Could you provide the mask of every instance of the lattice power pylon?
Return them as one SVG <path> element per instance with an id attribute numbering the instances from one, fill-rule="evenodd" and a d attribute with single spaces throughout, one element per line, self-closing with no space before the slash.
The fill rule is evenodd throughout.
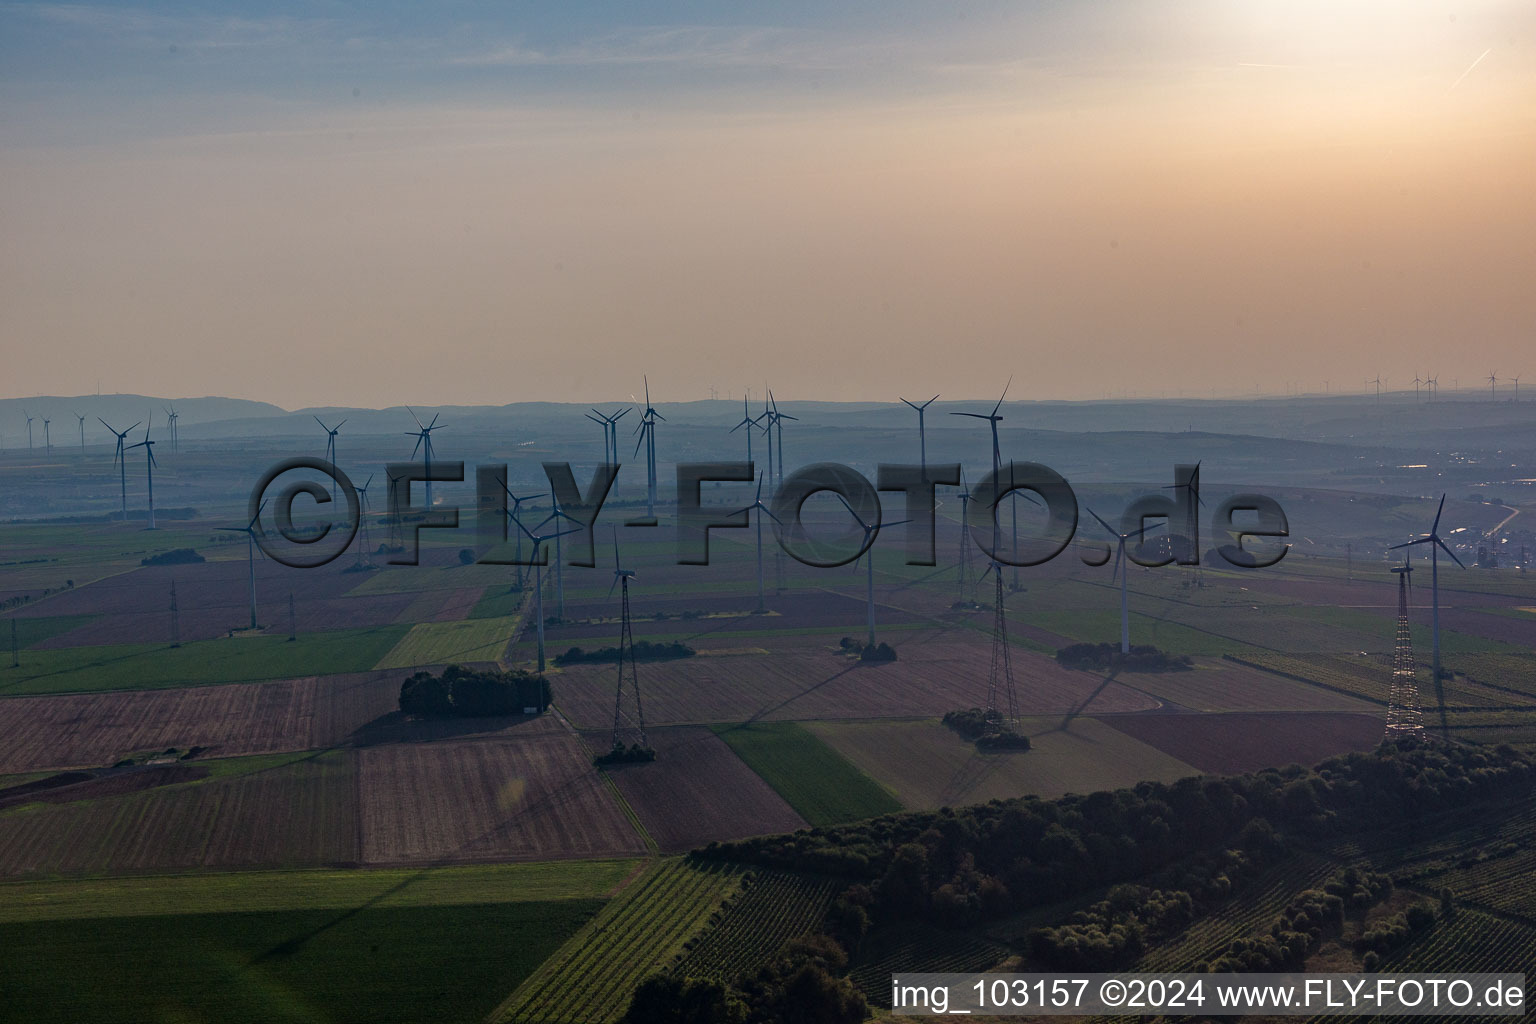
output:
<path id="1" fill-rule="evenodd" d="M 987 701 L 985 711 L 988 721 L 994 722 L 1011 731 L 1017 731 L 1019 715 L 1017 697 L 1013 681 L 1004 607 L 1005 592 L 1000 564 L 995 561 L 988 566 L 995 580 L 995 611 Z"/>
<path id="2" fill-rule="evenodd" d="M 1398 617 L 1385 734 L 1387 740 L 1405 737 L 1423 738 L 1424 734 L 1408 616 L 1408 593 L 1412 567 L 1406 564 L 1391 570 L 1398 578 Z"/>
<path id="3" fill-rule="evenodd" d="M 649 750 L 644 723 L 642 698 L 634 653 L 629 595 L 629 582 L 636 575 L 633 571 L 619 568 L 617 543 L 615 538 L 615 581 L 621 588 L 621 624 L 612 743 L 613 748 L 636 746 Z M 626 682 L 631 695 L 632 710 L 626 706 Z"/>

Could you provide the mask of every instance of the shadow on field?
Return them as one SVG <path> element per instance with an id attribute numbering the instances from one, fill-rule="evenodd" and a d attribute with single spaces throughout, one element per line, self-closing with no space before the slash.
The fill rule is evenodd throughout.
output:
<path id="1" fill-rule="evenodd" d="M 346 745 L 359 748 L 388 744 L 428 742 L 474 736 L 487 736 L 504 731 L 538 716 L 502 716 L 467 718 L 445 718 L 428 720 L 412 719 L 397 710 L 383 714 L 359 727 L 346 737 Z"/>

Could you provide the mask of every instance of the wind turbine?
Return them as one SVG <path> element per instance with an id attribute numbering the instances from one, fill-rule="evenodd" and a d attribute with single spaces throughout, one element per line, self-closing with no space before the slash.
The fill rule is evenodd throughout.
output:
<path id="1" fill-rule="evenodd" d="M 432 508 L 432 484 L 430 472 L 433 448 L 432 444 L 431 431 L 438 428 L 438 415 L 434 414 L 432 421 L 424 427 L 411 408 L 406 406 L 408 412 L 419 427 L 417 432 L 407 432 L 407 436 L 417 436 L 417 443 L 412 452 L 413 459 L 418 451 L 424 450 L 424 462 L 427 478 L 425 482 L 425 500 L 428 508 Z"/>
<path id="2" fill-rule="evenodd" d="M 1416 403 L 1419 399 L 1420 395 L 1420 386 L 1425 382 L 1416 374 L 1412 382 L 1415 386 L 1415 395 Z"/>
<path id="3" fill-rule="evenodd" d="M 989 422 L 992 436 L 993 478 L 1001 487 L 1000 474 L 1001 463 L 998 424 L 1003 418 L 998 411 L 1011 385 L 1011 375 L 1002 395 L 990 414 L 982 414 L 962 412 L 950 413 L 954 415 L 982 419 Z M 1012 533 L 1013 551 L 1017 554 L 1017 500 L 1020 492 L 1011 489 L 1008 494 L 1012 500 Z M 993 558 L 1000 544 L 1000 527 L 997 521 L 996 501 L 995 500 L 992 514 L 993 528 Z M 1019 590 L 1018 566 L 1014 566 L 1012 589 Z M 1039 504 L 1034 499 L 1025 495 L 1032 503 Z"/>
<path id="4" fill-rule="evenodd" d="M 1130 654 L 1128 614 L 1128 565 L 1125 572 L 1121 574 L 1121 563 L 1125 556 L 1127 539 L 1140 538 L 1148 531 L 1162 525 L 1161 521 L 1129 533 L 1121 533 L 1115 530 L 1101 517 L 1090 508 L 1089 513 L 1119 542 L 1115 559 L 1114 574 L 1120 575 L 1121 585 L 1121 654 Z"/>
<path id="5" fill-rule="evenodd" d="M 524 568 L 522 564 L 522 549 L 523 531 L 521 527 L 520 514 L 520 507 L 523 502 L 543 497 L 543 494 L 519 497 L 515 495 L 503 484 L 504 491 L 513 504 L 505 513 L 518 525 L 516 555 L 518 575 L 518 586 L 520 590 L 524 585 Z"/>
<path id="6" fill-rule="evenodd" d="M 85 447 L 83 428 L 84 421 L 86 417 L 76 412 L 73 414 L 77 416 L 80 435 L 80 445 L 82 454 L 84 453 Z"/>
<path id="7" fill-rule="evenodd" d="M 646 406 L 636 432 L 641 435 L 635 449 L 638 454 L 642 443 L 646 446 L 647 472 L 647 516 L 654 520 L 657 485 L 655 445 L 655 429 L 657 421 L 665 421 L 665 417 L 661 416 L 650 403 L 648 387 L 648 377 L 645 377 L 645 386 Z"/>
<path id="8" fill-rule="evenodd" d="M 362 485 L 355 488 L 359 497 L 359 527 L 357 567 L 361 568 L 371 564 L 369 557 L 371 545 L 369 538 L 367 525 L 368 517 L 368 505 L 367 492 L 374 474 L 370 474 L 368 480 Z"/>
<path id="9" fill-rule="evenodd" d="M 345 418 L 338 423 L 334 429 L 328 426 L 316 416 L 313 417 L 327 434 L 326 453 L 326 461 L 336 466 L 336 439 L 342 425 L 347 421 Z M 333 476 L 332 483 L 332 499 L 334 504 L 336 497 L 336 482 Z"/>
<path id="10" fill-rule="evenodd" d="M 257 550 L 254 540 L 256 525 L 267 502 L 263 501 L 246 527 L 225 527 L 217 529 L 227 532 L 241 532 L 246 534 L 248 539 L 248 562 L 249 576 L 250 630 L 258 629 L 256 605 L 256 585 L 254 569 L 254 561 Z"/>
<path id="11" fill-rule="evenodd" d="M 1498 379 L 1496 376 L 1494 371 L 1491 371 L 1487 379 L 1490 384 L 1490 394 L 1491 400 L 1496 400 L 1496 384 Z"/>
<path id="12" fill-rule="evenodd" d="M 777 435 L 778 449 L 778 481 L 781 485 L 783 481 L 783 446 L 782 423 L 786 420 L 798 422 L 798 418 L 787 414 L 783 414 L 778 411 L 773 393 L 769 389 L 768 399 L 772 409 L 770 425 Z M 770 472 L 772 468 L 770 463 Z"/>
<path id="13" fill-rule="evenodd" d="M 1513 382 L 1514 386 L 1514 401 L 1519 402 L 1518 393 L 1518 384 L 1520 379 L 1517 375 L 1513 377 L 1507 378 Z"/>
<path id="14" fill-rule="evenodd" d="M 1375 398 L 1379 401 L 1381 393 L 1382 380 L 1378 373 L 1374 379 L 1366 381 L 1367 386 L 1374 385 L 1376 389 Z"/>
<path id="15" fill-rule="evenodd" d="M 542 589 L 542 572 L 543 562 L 535 560 L 535 606 L 538 672 L 543 672 L 546 666 L 545 647 L 545 617 L 543 612 Z M 519 530 L 532 541 L 534 556 L 538 554 L 540 547 L 550 539 L 557 539 L 566 534 L 580 532 L 577 528 L 550 533 L 543 530 L 547 524 L 559 518 L 560 513 L 554 512 L 536 527 L 539 532 L 530 531 L 517 517 L 513 519 Z"/>
<path id="16" fill-rule="evenodd" d="M 34 417 L 23 408 L 23 412 L 26 419 L 28 438 L 28 445 L 30 451 L 33 447 L 33 442 L 32 425 Z"/>
<path id="17" fill-rule="evenodd" d="M 126 522 L 126 461 L 124 441 L 129 432 L 136 428 L 140 424 L 136 422 L 125 430 L 119 431 L 98 416 L 99 421 L 116 436 L 116 446 L 114 456 L 114 464 L 120 467 L 120 482 L 122 506 L 122 518 Z"/>
<path id="18" fill-rule="evenodd" d="M 606 415 L 594 408 L 591 413 L 587 414 L 587 418 L 599 423 L 603 428 L 605 450 L 604 461 L 608 463 L 616 462 L 618 450 L 616 424 L 631 408 L 627 407 L 610 416 Z"/>
<path id="19" fill-rule="evenodd" d="M 152 424 L 146 424 L 146 433 L 145 440 L 134 445 L 128 446 L 124 451 L 136 448 L 143 447 L 146 451 L 147 493 L 148 499 L 148 530 L 156 530 L 154 517 L 153 494 L 153 469 L 156 462 L 152 447 L 158 442 L 151 440 L 149 436 Z"/>
<path id="20" fill-rule="evenodd" d="M 867 647 L 875 646 L 875 608 L 873 596 L 873 545 L 882 524 L 877 514 L 875 523 L 866 523 L 839 492 L 833 491 L 839 500 L 853 517 L 864 534 L 862 558 L 866 559 L 867 583 Z M 910 520 L 902 520 L 888 525 L 900 525 Z"/>
<path id="21" fill-rule="evenodd" d="M 1429 401 L 1433 402 L 1438 389 L 1438 375 L 1432 375 L 1425 381 L 1429 388 Z"/>
<path id="22" fill-rule="evenodd" d="M 51 436 L 50 429 L 51 419 L 44 417 L 43 421 L 45 432 L 45 454 L 51 454 Z"/>
<path id="23" fill-rule="evenodd" d="M 618 554 L 617 531 L 615 526 L 613 539 L 614 551 L 614 580 L 609 592 L 610 598 L 615 585 L 621 587 L 621 623 L 615 707 L 612 740 L 612 749 L 617 752 L 623 749 L 622 737 L 625 731 L 626 718 L 631 729 L 638 734 L 638 747 L 649 750 L 644 723 L 642 702 L 635 657 L 629 599 L 629 582 L 636 577 L 636 572 L 621 567 Z M 630 717 L 624 708 L 625 668 L 624 653 L 627 645 L 630 654 L 629 671 L 634 701 L 634 717 Z"/>
<path id="24" fill-rule="evenodd" d="M 173 453 L 179 452 L 179 431 L 177 422 L 179 418 L 179 414 L 174 410 L 174 404 L 164 408 L 168 418 L 169 430 Z"/>
<path id="25" fill-rule="evenodd" d="M 766 515 L 776 523 L 783 523 L 762 500 L 763 475 L 760 471 L 754 503 L 736 511 L 732 515 L 756 510 L 763 514 L 756 519 L 756 541 L 758 600 L 756 611 L 760 614 L 766 612 L 764 584 L 763 556 L 762 515 Z"/>
<path id="26" fill-rule="evenodd" d="M 916 411 L 919 417 L 920 445 L 920 452 L 922 472 L 922 478 L 926 483 L 926 449 L 924 417 L 926 408 L 940 397 L 936 393 L 934 397 L 920 404 L 915 403 L 904 398 L 899 399 Z"/>
<path id="27" fill-rule="evenodd" d="M 755 419 L 750 415 L 747 399 L 744 395 L 743 402 L 744 415 L 742 420 L 732 428 L 731 433 L 746 427 L 747 457 L 747 462 L 752 463 L 752 429 L 758 425 L 759 419 Z"/>
<path id="28" fill-rule="evenodd" d="M 1442 731 L 1449 727 L 1445 716 L 1445 707 L 1441 670 L 1438 591 L 1438 550 L 1443 550 L 1459 567 L 1466 568 L 1438 535 L 1438 528 L 1446 498 L 1444 493 L 1429 533 L 1415 540 L 1392 546 L 1388 549 L 1408 548 L 1420 544 L 1430 544 L 1431 557 L 1432 619 L 1432 637 L 1433 669 L 1436 692 L 1440 707 Z"/>

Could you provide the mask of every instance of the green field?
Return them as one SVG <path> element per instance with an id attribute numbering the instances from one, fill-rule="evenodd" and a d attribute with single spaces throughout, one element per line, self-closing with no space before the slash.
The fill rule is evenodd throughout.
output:
<path id="1" fill-rule="evenodd" d="M 793 721 L 729 726 L 712 726 L 713 730 L 730 745 L 739 757 L 781 795 L 790 806 L 812 826 L 829 825 L 901 811 L 899 800 L 805 728 Z"/>
<path id="2" fill-rule="evenodd" d="M 372 668 L 393 669 L 461 662 L 499 662 L 520 621 L 516 616 L 416 624 Z"/>
<path id="3" fill-rule="evenodd" d="M 0 925 L 0 940 L 6 951 L 6 1018 L 20 1021 L 61 1020 L 123 1024 L 177 1020 L 236 1022 L 358 1022 L 477 1021 L 601 907 L 598 899 L 472 905 L 304 910 L 41 921 Z"/>
<path id="4" fill-rule="evenodd" d="M 638 866 L 635 861 L 609 860 L 407 870 L 255 872 L 0 885 L 0 944 L 7 950 L 3 1019 L 92 1021 L 351 1022 L 479 1021 L 603 906 L 607 896 Z"/>
<path id="5" fill-rule="evenodd" d="M 412 869 L 261 871 L 83 880 L 0 883 L 0 924 L 59 919 L 207 914 L 308 909 L 393 908 L 533 901 L 556 901 L 603 898 L 637 868 L 639 861 L 617 859 Z"/>
<path id="6" fill-rule="evenodd" d="M 512 616 L 521 610 L 525 595 L 523 591 L 513 589 L 511 586 L 495 586 L 488 588 L 472 609 L 469 615 L 470 619 L 485 619 Z"/>
<path id="7" fill-rule="evenodd" d="M 12 618 L 0 625 L 0 647 L 4 647 L 8 655 L 13 628 L 17 647 L 23 649 L 92 621 L 97 615 L 62 615 L 30 618 Z M 3 663 L 10 665 L 8 656 Z"/>
<path id="8" fill-rule="evenodd" d="M 156 689 L 367 671 L 404 638 L 410 626 L 390 626 L 301 634 L 294 642 L 281 635 L 259 635 L 196 641 L 174 648 L 161 644 L 110 645 L 22 652 L 20 668 L 11 668 L 7 658 L 0 669 L 0 696 L 128 689 Z"/>

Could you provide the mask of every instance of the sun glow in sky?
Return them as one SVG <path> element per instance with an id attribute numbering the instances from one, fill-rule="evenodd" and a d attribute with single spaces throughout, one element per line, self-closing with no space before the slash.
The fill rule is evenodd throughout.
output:
<path id="1" fill-rule="evenodd" d="M 889 400 L 916 385 L 957 398 L 988 393 L 1009 372 L 1021 398 L 1229 394 L 1358 388 L 1365 378 L 1522 372 L 1536 328 L 1536 4 L 1493 0 L 1468 3 L 1197 0 L 1193 3 L 700 4 L 180 5 L 9 3 L 0 6 L 0 322 L 6 357 L 3 396 L 111 391 L 252 397 L 284 405 L 507 402 L 627 396 L 646 372 L 667 401 L 770 382 L 780 397 Z"/>

